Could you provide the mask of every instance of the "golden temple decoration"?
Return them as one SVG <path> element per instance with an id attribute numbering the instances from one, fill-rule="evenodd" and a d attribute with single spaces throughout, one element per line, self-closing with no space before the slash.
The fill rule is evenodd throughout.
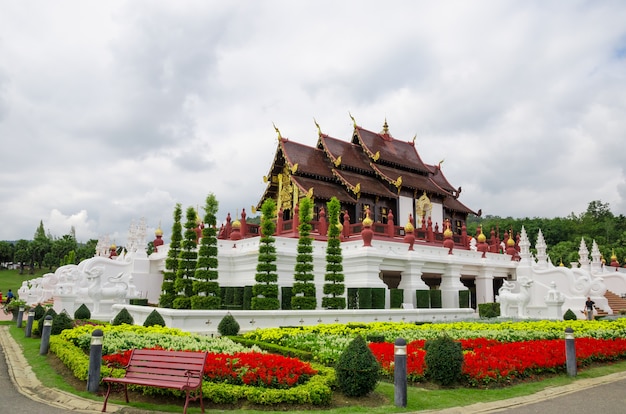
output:
<path id="1" fill-rule="evenodd" d="M 289 165 L 285 165 L 282 173 L 278 175 L 279 188 L 278 193 L 278 202 L 279 208 L 287 209 L 291 209 L 292 201 L 292 196 L 294 189 L 294 187 L 290 180 L 291 172 L 288 166 Z"/>
<path id="2" fill-rule="evenodd" d="M 314 117 L 314 122 L 316 126 L 318 131 L 318 135 L 321 136 L 323 135 L 321 129 L 319 125 L 315 119 Z"/>
<path id="3" fill-rule="evenodd" d="M 297 172 L 299 166 L 298 163 L 295 163 L 291 168 L 291 173 L 294 174 Z"/>
<path id="4" fill-rule="evenodd" d="M 335 159 L 334 163 L 335 167 L 339 167 L 341 165 L 342 159 L 341 154 L 339 157 Z"/>
<path id="5" fill-rule="evenodd" d="M 380 151 L 377 151 L 372 157 L 372 159 L 377 162 L 380 157 Z"/>
<path id="6" fill-rule="evenodd" d="M 431 214 L 432 209 L 432 205 L 430 200 L 424 191 L 422 196 L 417 200 L 416 205 L 416 223 L 421 223 L 423 219 L 427 219 Z"/>
<path id="7" fill-rule="evenodd" d="M 306 195 L 307 198 L 312 199 L 313 197 L 313 192 L 314 190 L 312 186 L 308 191 Z"/>
<path id="8" fill-rule="evenodd" d="M 416 140 L 417 134 L 416 133 L 412 139 L 412 144 L 414 147 Z"/>
<path id="9" fill-rule="evenodd" d="M 353 121 L 353 125 L 355 129 L 357 126 L 356 120 L 355 119 L 351 114 L 349 111 L 349 115 L 352 121 Z"/>
<path id="10" fill-rule="evenodd" d="M 396 188 L 400 189 L 400 188 L 402 185 L 402 176 L 398 176 L 398 177 L 394 182 L 394 186 L 395 184 Z"/>
<path id="11" fill-rule="evenodd" d="M 360 187 L 361 189 L 360 183 L 357 183 L 355 187 L 354 185 L 353 191 L 355 194 L 359 194 L 360 192 Z"/>
<path id="12" fill-rule="evenodd" d="M 389 131 L 388 124 L 386 118 L 385 119 L 383 126 L 383 131 L 382 129 L 381 134 L 388 135 L 389 135 Z"/>
<path id="13" fill-rule="evenodd" d="M 256 206 L 252 205 L 251 208 L 251 210 L 252 214 L 256 214 L 257 210 Z"/>
<path id="14" fill-rule="evenodd" d="M 263 176 L 263 182 L 266 183 L 270 180 L 268 178 L 267 176 Z"/>
<path id="15" fill-rule="evenodd" d="M 275 130 L 277 133 L 277 137 L 278 141 L 281 141 L 282 140 L 282 136 L 279 130 L 273 122 L 273 126 Z"/>

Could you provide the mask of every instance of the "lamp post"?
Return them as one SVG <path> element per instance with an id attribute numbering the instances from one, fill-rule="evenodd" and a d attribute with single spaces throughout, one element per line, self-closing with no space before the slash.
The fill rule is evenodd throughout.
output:
<path id="1" fill-rule="evenodd" d="M 394 344 L 394 402 L 397 407 L 406 407 L 407 403 L 407 359 L 406 340 L 402 338 L 397 338 Z"/>
<path id="2" fill-rule="evenodd" d="M 46 355 L 49 350 L 49 345 L 51 330 L 53 319 L 51 315 L 47 315 L 44 320 L 40 348 L 40 355 Z"/>
<path id="3" fill-rule="evenodd" d="M 89 366 L 87 384 L 87 391 L 94 393 L 98 391 L 100 380 L 100 376 L 102 355 L 103 335 L 103 331 L 100 329 L 95 329 L 92 333 L 90 351 Z"/>
<path id="4" fill-rule="evenodd" d="M 565 330 L 566 369 L 569 376 L 577 376 L 577 369 L 576 352 L 575 345 L 574 332 L 571 327 L 567 327 Z"/>

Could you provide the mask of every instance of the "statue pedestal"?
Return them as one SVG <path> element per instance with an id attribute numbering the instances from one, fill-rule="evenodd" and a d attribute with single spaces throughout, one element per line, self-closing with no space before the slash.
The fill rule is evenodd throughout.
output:
<path id="1" fill-rule="evenodd" d="M 562 310 L 562 306 L 565 300 L 559 299 L 554 300 L 546 300 L 545 302 L 548 308 L 547 313 L 547 318 L 553 320 L 562 320 L 563 314 Z"/>

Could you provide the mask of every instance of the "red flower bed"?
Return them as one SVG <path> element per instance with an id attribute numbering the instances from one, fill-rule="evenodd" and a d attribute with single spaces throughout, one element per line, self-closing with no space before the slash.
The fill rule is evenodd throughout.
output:
<path id="1" fill-rule="evenodd" d="M 468 385 L 476 386 L 497 383 L 503 385 L 515 380 L 546 372 L 557 372 L 565 370 L 565 343 L 563 339 L 555 340 L 539 340 L 507 343 L 481 338 L 460 340 L 464 353 L 463 373 Z M 614 360 L 626 357 L 626 339 L 619 338 L 610 340 L 587 338 L 576 338 L 575 343 L 578 366 L 589 362 Z M 423 348 L 425 341 L 418 340 L 407 344 L 407 374 L 410 381 L 422 381 L 424 377 L 424 362 L 425 352 Z M 393 377 L 394 347 L 393 343 L 371 343 L 369 346 L 387 376 Z"/>
<path id="2" fill-rule="evenodd" d="M 288 388 L 303 383 L 311 376 L 317 373 L 310 365 L 295 358 L 284 357 L 279 355 L 250 352 L 240 352 L 233 355 L 225 354 L 209 353 L 204 370 L 205 378 L 212 382 L 225 382 L 233 384 L 243 384 L 268 388 Z M 109 364 L 123 367 L 127 365 L 130 357 L 131 349 L 122 353 L 103 356 L 103 360 Z"/>

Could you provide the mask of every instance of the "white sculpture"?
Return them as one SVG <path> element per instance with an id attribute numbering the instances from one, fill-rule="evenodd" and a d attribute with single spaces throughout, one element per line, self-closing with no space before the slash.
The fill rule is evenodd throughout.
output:
<path id="1" fill-rule="evenodd" d="M 518 284 L 520 288 L 520 292 L 512 292 L 516 284 L 505 280 L 503 285 L 499 290 L 497 300 L 500 304 L 501 316 L 505 316 L 509 317 L 516 316 L 511 314 L 511 307 L 517 307 L 517 316 L 521 318 L 527 318 L 527 313 L 526 308 L 530 300 L 530 288 L 532 285 L 533 281 L 525 277 L 519 279 Z"/>

